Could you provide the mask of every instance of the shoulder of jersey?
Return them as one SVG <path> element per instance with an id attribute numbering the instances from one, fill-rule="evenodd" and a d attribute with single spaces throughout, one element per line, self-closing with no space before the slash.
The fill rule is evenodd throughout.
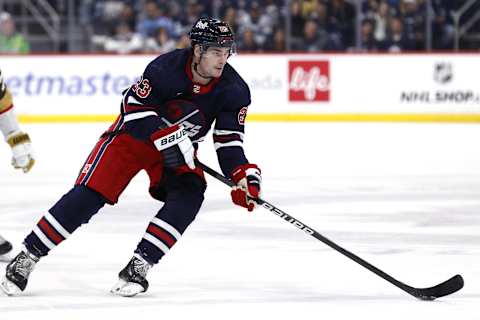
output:
<path id="1" fill-rule="evenodd" d="M 225 85 L 232 89 L 233 90 L 244 91 L 248 91 L 249 93 L 249 88 L 247 84 L 234 68 L 229 64 L 227 63 L 224 69 L 224 72 L 222 77 L 225 81 Z"/>
<path id="2" fill-rule="evenodd" d="M 154 67 L 162 70 L 167 69 L 173 70 L 179 68 L 184 69 L 185 63 L 188 57 L 189 53 L 189 49 L 175 49 L 175 50 L 165 53 L 159 56 L 152 61 L 151 61 L 150 65 Z"/>

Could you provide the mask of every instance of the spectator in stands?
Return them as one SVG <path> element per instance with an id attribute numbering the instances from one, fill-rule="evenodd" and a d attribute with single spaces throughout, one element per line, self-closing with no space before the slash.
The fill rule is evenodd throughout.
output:
<path id="1" fill-rule="evenodd" d="M 379 1 L 377 0 L 367 0 L 363 2 L 362 1 L 361 9 L 363 14 L 365 18 L 370 19 L 372 19 L 375 12 L 377 12 L 379 5 Z"/>
<path id="2" fill-rule="evenodd" d="M 239 30 L 237 18 L 237 13 L 236 9 L 232 6 L 230 6 L 225 9 L 225 12 L 222 20 L 229 24 L 230 28 L 231 27 L 235 34 L 237 34 Z"/>
<path id="3" fill-rule="evenodd" d="M 319 4 L 319 0 L 302 0 L 300 1 L 301 9 L 301 13 L 303 17 L 310 18 L 313 13 L 316 12 L 318 4 Z"/>
<path id="4" fill-rule="evenodd" d="M 263 13 L 257 1 L 252 2 L 248 11 L 248 15 L 245 15 L 243 20 L 239 21 L 239 31 L 242 35 L 246 29 L 252 30 L 255 42 L 259 46 L 263 46 L 268 36 L 270 36 L 273 32 L 273 21 L 270 17 Z"/>
<path id="5" fill-rule="evenodd" d="M 124 22 L 123 18 L 119 22 L 121 15 L 128 15 L 124 18 L 131 19 L 132 17 L 128 17 L 129 13 L 127 7 L 133 8 L 126 0 L 84 0 L 80 8 L 80 18 L 83 24 L 90 26 L 93 30 L 94 34 L 99 35 L 113 35 L 113 32 L 118 24 Z M 129 19 L 128 23 L 131 23 Z"/>
<path id="6" fill-rule="evenodd" d="M 421 50 L 425 49 L 425 13 L 426 11 L 424 5 L 418 0 L 403 0 L 400 4 L 400 17 L 403 23 L 405 36 L 409 43 L 410 50 Z"/>
<path id="7" fill-rule="evenodd" d="M 319 30 L 317 24 L 314 20 L 309 20 L 305 22 L 303 40 L 292 42 L 292 49 L 296 51 L 309 52 L 318 52 L 324 50 L 327 44 L 328 40 L 328 33 L 324 30 Z"/>
<path id="8" fill-rule="evenodd" d="M 398 9 L 401 0 L 387 0 L 390 7 L 393 8 Z"/>
<path id="9" fill-rule="evenodd" d="M 298 41 L 303 37 L 305 22 L 306 24 L 306 20 L 303 16 L 301 10 L 301 5 L 299 0 L 295 0 L 293 1 L 292 1 L 290 6 L 291 28 L 291 35 L 293 42 Z"/>
<path id="10" fill-rule="evenodd" d="M 239 28 L 243 25 L 245 21 L 249 19 L 249 14 L 247 5 L 247 1 L 249 6 L 249 1 L 247 0 L 240 0 L 235 3 L 230 5 L 235 7 L 237 11 L 237 23 L 239 24 Z"/>
<path id="11" fill-rule="evenodd" d="M 411 50 L 412 46 L 413 46 L 412 42 L 407 39 L 404 32 L 402 20 L 398 17 L 392 17 L 389 22 L 389 28 L 388 35 L 382 49 L 383 49 L 389 52 L 398 52 L 407 50 Z"/>
<path id="12" fill-rule="evenodd" d="M 178 46 L 185 46 L 187 42 L 183 38 L 193 23 L 201 16 L 220 16 L 231 25 L 238 38 L 248 50 L 280 50 L 287 37 L 294 50 L 315 51 L 316 46 L 331 51 L 341 51 L 347 48 L 355 49 L 357 33 L 355 1 L 361 1 L 361 29 L 359 33 L 362 51 L 374 46 L 388 50 L 424 50 L 426 46 L 426 0 L 292 0 L 288 2 L 281 0 L 183 0 L 176 1 L 164 0 L 84 0 L 79 2 L 80 20 L 84 26 L 95 26 L 94 33 L 106 35 L 114 38 L 119 35 L 117 26 L 126 23 L 133 29 L 148 37 L 155 38 L 155 33 L 160 27 L 166 29 L 169 38 L 178 41 Z M 453 49 L 454 27 L 451 14 L 461 5 L 458 1 L 446 0 L 429 0 L 433 10 L 432 35 L 433 49 Z M 282 25 L 287 14 L 286 3 L 289 3 L 290 30 L 291 34 L 286 35 L 286 29 Z M 371 39 L 369 29 L 373 26 L 374 43 Z M 470 30 L 480 27 L 475 24 Z M 247 29 L 251 30 L 243 37 Z M 311 21 L 306 28 L 307 20 Z M 255 41 L 249 40 L 252 35 Z M 312 26 L 312 22 L 316 23 L 316 27 Z"/>
<path id="13" fill-rule="evenodd" d="M 374 33 L 374 21 L 370 19 L 366 19 L 362 21 L 360 33 L 360 51 L 377 51 L 378 47 L 377 41 L 375 40 Z"/>
<path id="14" fill-rule="evenodd" d="M 377 8 L 373 14 L 374 28 L 373 34 L 376 41 L 381 42 L 385 41 L 387 34 L 388 23 L 390 18 L 390 7 L 386 1 L 380 1 Z"/>
<path id="15" fill-rule="evenodd" d="M 16 31 L 15 23 L 11 15 L 5 11 L 0 14 L 0 53 L 25 54 L 30 53 L 30 46 L 26 39 L 22 35 Z"/>
<path id="16" fill-rule="evenodd" d="M 328 13 L 328 7 L 326 3 L 322 2 L 321 2 L 317 4 L 315 11 L 311 12 L 309 16 L 312 19 L 316 20 L 319 25 L 326 29 L 327 29 L 328 24 L 329 20 Z"/>
<path id="17" fill-rule="evenodd" d="M 117 53 L 122 54 L 137 53 L 142 51 L 145 41 L 143 37 L 139 34 L 134 32 L 131 28 L 127 23 L 122 23 L 115 27 L 114 34 L 111 36 L 97 35 L 92 38 L 92 43 L 100 47 L 106 52 Z"/>
<path id="18" fill-rule="evenodd" d="M 183 48 L 187 48 L 191 46 L 190 39 L 187 33 L 181 35 L 179 40 L 177 42 L 176 47 L 180 49 Z"/>
<path id="19" fill-rule="evenodd" d="M 187 33 L 188 31 L 190 26 L 192 25 L 202 16 L 203 12 L 203 5 L 196 0 L 188 0 L 185 9 L 180 18 L 181 23 L 185 26 L 185 32 Z"/>
<path id="20" fill-rule="evenodd" d="M 143 11 L 144 17 L 145 18 L 141 19 L 138 25 L 137 30 L 142 36 L 147 37 L 154 37 L 156 33 L 159 28 L 165 28 L 169 35 L 173 35 L 174 27 L 173 21 L 168 15 L 164 7 L 161 7 L 156 1 L 152 0 L 146 0 Z"/>
<path id="21" fill-rule="evenodd" d="M 247 27 L 243 29 L 243 34 L 242 32 L 241 37 L 237 44 L 237 46 L 240 51 L 247 52 L 256 52 L 260 50 L 260 45 L 256 42 L 254 32 L 253 30 Z"/>
<path id="22" fill-rule="evenodd" d="M 272 30 L 280 25 L 281 5 L 276 2 L 281 2 L 282 6 L 284 4 L 283 0 L 279 1 L 273 0 L 266 0 L 264 1 L 263 10 L 264 13 L 270 20 Z M 273 31 L 269 34 L 272 35 Z"/>
<path id="23" fill-rule="evenodd" d="M 324 50 L 329 51 L 343 51 L 346 47 L 345 40 L 345 36 L 342 32 L 338 27 L 337 20 L 332 18 L 329 13 L 331 9 L 326 2 L 320 2 L 317 6 L 317 10 L 311 14 L 312 19 L 316 21 L 319 32 L 322 35 L 326 38 L 326 42 L 324 46 Z"/>
<path id="24" fill-rule="evenodd" d="M 118 15 L 117 22 L 115 23 L 124 23 L 128 25 L 131 30 L 135 30 L 137 23 L 137 19 L 135 9 L 134 9 L 133 5 L 125 3 L 122 8 Z"/>
<path id="25" fill-rule="evenodd" d="M 267 41 L 265 45 L 265 50 L 269 52 L 285 52 L 287 51 L 286 44 L 286 37 L 285 32 L 283 28 L 280 27 L 275 29 L 273 35 L 267 39 Z"/>
<path id="26" fill-rule="evenodd" d="M 432 7 L 434 14 L 433 22 L 432 27 L 432 35 L 433 41 L 432 45 L 433 49 L 441 50 L 450 49 L 454 48 L 454 40 L 455 28 L 454 28 L 452 15 L 455 9 L 454 1 L 448 0 L 432 0 Z"/>
<path id="27" fill-rule="evenodd" d="M 355 21 L 356 17 L 355 13 L 355 9 L 352 4 L 347 2 L 344 0 L 330 0 L 328 9 L 329 17 L 328 32 L 330 35 L 330 44 L 329 46 L 331 50 L 341 50 L 345 48 L 353 46 L 355 42 Z"/>
<path id="28" fill-rule="evenodd" d="M 155 38 L 149 38 L 146 43 L 144 51 L 146 53 L 151 53 L 162 54 L 171 51 L 176 48 L 176 42 L 169 36 L 168 31 L 162 27 L 157 30 Z"/>

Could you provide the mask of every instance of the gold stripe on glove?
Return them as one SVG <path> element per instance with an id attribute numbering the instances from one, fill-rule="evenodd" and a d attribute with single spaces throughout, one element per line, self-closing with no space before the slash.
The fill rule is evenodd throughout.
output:
<path id="1" fill-rule="evenodd" d="M 26 133 L 21 132 L 8 138 L 7 142 L 12 148 L 20 144 L 27 143 L 31 142 L 29 135 Z"/>

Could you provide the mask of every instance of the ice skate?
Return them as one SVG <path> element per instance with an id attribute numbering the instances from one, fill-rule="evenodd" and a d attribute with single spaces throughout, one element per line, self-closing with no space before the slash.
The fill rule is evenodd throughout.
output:
<path id="1" fill-rule="evenodd" d="M 19 294 L 25 290 L 28 280 L 29 275 L 33 270 L 36 264 L 40 259 L 24 249 L 7 265 L 6 271 L 6 275 L 2 279 L 0 283 L 0 287 L 4 292 L 6 294 L 10 296 Z"/>
<path id="2" fill-rule="evenodd" d="M 119 280 L 114 286 L 111 290 L 113 294 L 126 297 L 132 297 L 140 293 L 145 292 L 148 288 L 149 284 L 146 278 L 147 273 L 151 266 L 149 263 L 140 257 L 134 256 L 123 270 L 119 274 Z"/>
<path id="3" fill-rule="evenodd" d="M 11 261 L 12 259 L 10 254 L 13 248 L 10 242 L 3 240 L 4 241 L 0 241 L 0 261 L 7 262 Z"/>

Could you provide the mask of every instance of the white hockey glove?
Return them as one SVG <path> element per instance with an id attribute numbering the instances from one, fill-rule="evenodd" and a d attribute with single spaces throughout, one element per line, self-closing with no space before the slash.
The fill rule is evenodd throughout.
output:
<path id="1" fill-rule="evenodd" d="M 15 169 L 22 169 L 24 173 L 27 173 L 33 166 L 35 162 L 31 141 L 28 134 L 21 131 L 17 131 L 7 136 L 6 140 L 12 149 L 12 164 Z"/>
<path id="2" fill-rule="evenodd" d="M 163 129 L 152 134 L 151 138 L 158 150 L 161 151 L 164 157 L 164 163 L 167 168 L 177 168 L 185 164 L 192 170 L 196 169 L 194 161 L 195 155 L 195 150 L 189 137 L 187 132 L 183 126 L 175 125 L 174 126 Z"/>
<path id="3" fill-rule="evenodd" d="M 261 171 L 256 164 L 245 164 L 238 167 L 233 171 L 232 175 L 232 179 L 236 185 L 232 188 L 231 193 L 232 200 L 234 204 L 241 206 L 245 208 L 250 212 L 256 208 L 256 202 L 251 199 L 256 199 L 260 197 L 261 183 Z"/>

